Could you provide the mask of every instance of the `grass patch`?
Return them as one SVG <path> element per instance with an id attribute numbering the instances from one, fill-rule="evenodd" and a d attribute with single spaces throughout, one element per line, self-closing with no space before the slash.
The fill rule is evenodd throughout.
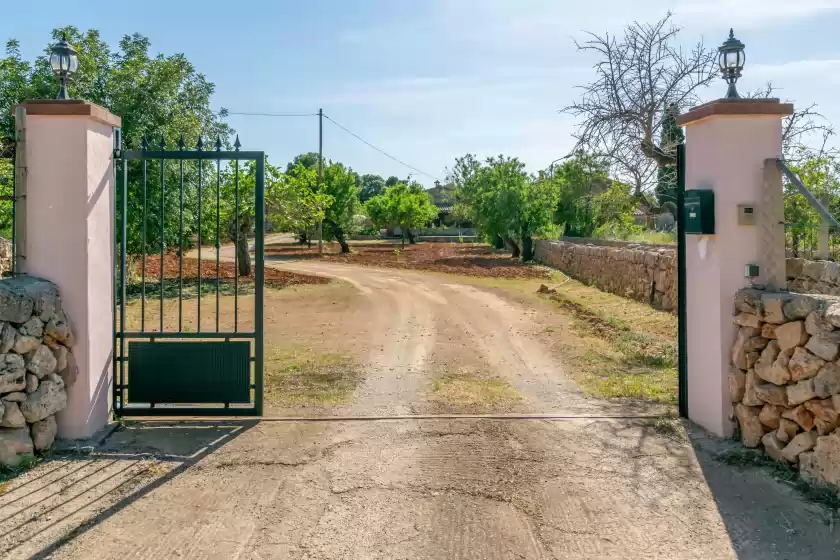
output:
<path id="1" fill-rule="evenodd" d="M 458 373 L 454 374 L 444 374 L 435 380 L 433 390 L 435 399 L 442 404 L 457 408 L 484 409 L 503 408 L 521 401 L 523 397 L 505 380 L 496 376 L 471 373 Z"/>
<path id="2" fill-rule="evenodd" d="M 278 351 L 266 359 L 264 383 L 266 401 L 273 405 L 281 406 L 304 405 L 334 405 L 349 402 L 362 377 L 354 361 L 348 356 L 336 353 L 320 353 L 311 350 Z"/>
<path id="3" fill-rule="evenodd" d="M 21 461 L 17 467 L 12 467 L 0 466 L 0 495 L 5 494 L 9 481 L 34 468 L 43 462 L 43 457 L 39 457 L 32 455 L 21 455 Z"/>
<path id="4" fill-rule="evenodd" d="M 809 501 L 816 503 L 832 511 L 836 518 L 840 513 L 840 489 L 827 485 L 813 484 L 803 479 L 796 468 L 790 465 L 776 461 L 758 449 L 752 449 L 737 447 L 716 454 L 716 459 L 723 463 L 741 468 L 752 467 L 759 467 L 777 480 L 789 485 Z"/>
<path id="5" fill-rule="evenodd" d="M 578 381 L 592 394 L 600 397 L 632 399 L 671 404 L 677 402 L 677 383 L 678 351 L 675 339 L 669 339 L 636 329 L 622 318 L 609 315 L 575 300 L 561 291 L 551 296 L 572 319 L 572 326 L 578 336 L 566 341 L 566 351 L 578 367 L 571 368 L 578 372 Z"/>
<path id="6" fill-rule="evenodd" d="M 656 433 L 668 439 L 682 443 L 686 443 L 690 441 L 683 425 L 679 419 L 674 417 L 663 416 L 654 419 L 650 425 Z"/>

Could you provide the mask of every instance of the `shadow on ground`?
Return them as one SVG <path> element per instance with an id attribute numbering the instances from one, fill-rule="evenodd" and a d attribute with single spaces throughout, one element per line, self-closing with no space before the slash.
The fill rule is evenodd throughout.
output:
<path id="1" fill-rule="evenodd" d="M 257 420 L 244 421 L 174 422 L 145 421 L 129 423 L 111 435 L 99 449 L 90 453 L 71 453 L 52 456 L 39 468 L 8 483 L 0 492 L 0 558 L 39 558 L 51 556 L 65 545 L 177 477 L 193 465 L 253 427 Z M 103 548 L 113 543 L 102 543 Z"/>
<path id="2" fill-rule="evenodd" d="M 755 466 L 734 466 L 723 461 L 723 456 L 732 449 L 743 450 L 739 442 L 732 440 L 720 440 L 710 436 L 704 431 L 686 420 L 684 424 L 700 467 L 739 560 L 789 559 L 836 560 L 840 549 L 840 519 L 837 512 L 813 503 L 784 480 L 774 478 L 769 471 Z"/>

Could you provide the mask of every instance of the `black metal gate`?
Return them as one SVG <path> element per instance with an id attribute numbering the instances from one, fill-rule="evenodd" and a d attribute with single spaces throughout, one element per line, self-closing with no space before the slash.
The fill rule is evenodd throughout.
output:
<path id="1" fill-rule="evenodd" d="M 218 138 L 213 149 L 207 151 L 200 137 L 194 151 L 186 150 L 183 136 L 176 150 L 168 150 L 162 138 L 158 148 L 151 151 L 144 137 L 140 151 L 123 151 L 118 144 L 115 154 L 116 191 L 115 226 L 118 269 L 115 273 L 113 404 L 117 415 L 261 416 L 263 404 L 264 172 L 265 156 L 263 151 L 241 151 L 238 136 L 230 152 Z M 252 266 L 249 255 L 251 233 L 255 258 Z"/>

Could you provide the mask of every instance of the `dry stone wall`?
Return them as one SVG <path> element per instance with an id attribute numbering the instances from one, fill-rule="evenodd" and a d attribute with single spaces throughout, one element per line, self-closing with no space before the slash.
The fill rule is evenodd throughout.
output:
<path id="1" fill-rule="evenodd" d="M 676 270 L 676 250 L 666 245 L 653 245 L 616 242 L 606 245 L 588 241 L 580 242 L 537 240 L 535 250 L 535 258 L 542 263 L 559 269 L 578 280 L 594 285 L 602 290 L 643 302 L 665 310 L 676 309 L 677 299 Z"/>
<path id="2" fill-rule="evenodd" d="M 538 240 L 536 244 L 535 257 L 538 261 L 561 270 L 570 276 L 609 292 L 644 302 L 665 310 L 675 310 L 677 303 L 676 266 L 676 250 L 673 245 L 565 238 L 561 241 Z M 786 265 L 787 289 L 796 292 L 840 296 L 840 263 L 829 261 L 812 261 L 796 258 L 787 258 Z"/>
<path id="3" fill-rule="evenodd" d="M 49 449 L 55 440 L 57 429 L 55 414 L 67 405 L 66 387 L 72 384 L 77 374 L 76 365 L 70 350 L 74 343 L 72 330 L 61 305 L 59 293 L 55 285 L 39 278 L 22 276 L 0 281 L 0 465 L 13 467 L 18 465 L 24 456 Z"/>
<path id="4" fill-rule="evenodd" d="M 816 482 L 830 484 L 840 488 L 840 417 L 840 298 L 823 295 L 766 292 L 755 289 L 743 289 L 736 296 L 733 322 L 739 327 L 732 348 L 729 387 L 743 445 L 752 448 L 762 448 L 770 457 L 786 463 L 797 464 L 803 477 Z"/>

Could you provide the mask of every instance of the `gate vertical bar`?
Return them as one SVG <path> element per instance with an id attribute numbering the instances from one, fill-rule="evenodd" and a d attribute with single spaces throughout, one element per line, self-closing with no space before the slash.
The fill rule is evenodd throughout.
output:
<path id="1" fill-rule="evenodd" d="M 145 331 L 145 286 L 147 238 L 147 160 L 144 158 L 142 162 L 143 176 L 143 207 L 142 230 L 142 241 L 141 246 L 142 250 L 141 265 L 141 331 Z M 142 151 L 148 151 L 148 146 L 147 139 L 143 135 L 141 146 Z"/>
<path id="2" fill-rule="evenodd" d="M 220 235 L 220 166 L 221 160 L 217 158 L 216 180 L 216 238 L 215 242 L 216 248 L 216 332 L 220 331 L 220 320 L 219 316 L 220 312 L 220 252 L 221 250 Z M 220 138 L 217 135 L 216 148 L 217 153 L 221 151 L 222 145 Z"/>
<path id="3" fill-rule="evenodd" d="M 264 179 L 265 157 L 263 156 L 256 160 L 255 217 L 255 284 L 255 368 L 255 411 L 258 416 L 262 416 L 263 406 L 263 377 L 264 355 L 263 351 L 264 311 L 263 307 L 264 277 Z M 250 258 L 246 252 L 245 258 Z"/>
<path id="4" fill-rule="evenodd" d="M 183 332 L 183 325 L 182 321 L 183 313 L 183 256 L 184 248 L 183 239 L 184 231 L 183 224 L 184 202 L 184 166 L 183 153 L 185 145 L 183 134 L 181 136 L 178 143 L 180 156 L 179 161 L 179 257 L 179 272 L 178 279 L 179 283 L 178 290 L 178 332 Z"/>
<path id="5" fill-rule="evenodd" d="M 160 159 L 160 204 L 159 213 L 160 235 L 159 291 L 159 328 L 160 332 L 164 332 L 164 275 L 165 271 L 164 266 L 165 236 L 165 159 Z M 162 135 L 160 143 L 160 150 L 165 152 L 166 144 L 165 139 Z"/>
<path id="6" fill-rule="evenodd" d="M 198 227 L 197 248 L 198 252 L 197 273 L 197 317 L 196 332 L 201 332 L 201 256 L 202 226 L 202 175 L 203 159 L 198 159 Z M 200 135 L 197 144 L 197 151 L 200 152 L 203 150 L 203 141 Z"/>
<path id="7" fill-rule="evenodd" d="M 126 360 L 125 337 L 126 326 L 125 321 L 125 311 L 127 291 L 126 286 L 127 229 L 128 206 L 127 202 L 128 194 L 128 161 L 122 158 L 122 206 L 121 213 L 122 219 L 120 235 L 121 239 L 120 264 L 121 291 L 120 300 L 120 371 L 119 375 L 120 395 L 120 412 L 124 408 L 125 400 L 125 370 Z"/>
<path id="8" fill-rule="evenodd" d="M 688 418 L 687 351 L 687 305 L 686 282 L 686 238 L 684 214 L 685 177 L 685 144 L 679 144 L 677 148 L 677 191 L 678 267 L 678 403 L 679 415 L 684 418 Z"/>
<path id="9" fill-rule="evenodd" d="M 118 334 L 123 328 L 120 323 L 119 327 L 117 321 L 118 313 L 116 299 L 121 292 L 124 279 L 114 271 L 114 301 L 112 301 L 112 323 L 113 327 L 112 352 L 112 407 L 116 412 L 119 388 L 118 379 L 118 361 L 122 364 L 122 356 L 118 354 L 117 341 Z M 120 230 L 120 222 L 118 210 L 117 195 L 120 183 L 119 178 L 120 174 L 118 166 L 121 156 L 120 152 L 121 144 L 121 129 L 114 129 L 114 138 L 113 167 L 114 190 L 113 205 L 112 209 L 114 233 L 113 245 L 115 258 L 118 251 L 117 247 L 118 241 L 121 247 L 121 241 L 118 237 Z"/>
<path id="10" fill-rule="evenodd" d="M 234 262 L 234 332 L 238 332 L 238 279 L 239 275 L 238 248 L 239 237 L 240 233 L 239 228 L 239 161 L 234 159 L 235 173 L 234 185 L 235 209 L 234 252 L 235 257 Z M 234 149 L 238 152 L 241 146 L 238 134 L 234 144 Z"/>

